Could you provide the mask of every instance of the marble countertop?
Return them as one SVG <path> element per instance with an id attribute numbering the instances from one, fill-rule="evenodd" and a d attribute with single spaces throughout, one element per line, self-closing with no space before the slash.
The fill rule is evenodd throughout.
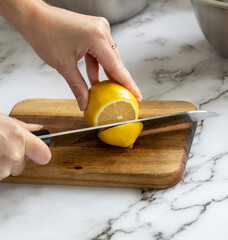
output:
<path id="1" fill-rule="evenodd" d="M 12 239 L 23 240 L 45 239 L 50 240 L 90 240 L 102 240 L 107 239 L 116 240 L 141 239 L 146 240 L 193 239 L 222 240 L 228 239 L 228 128 L 228 60 L 218 55 L 207 42 L 202 34 L 196 21 L 190 1 L 176 0 L 153 0 L 146 9 L 133 18 L 123 23 L 112 26 L 112 34 L 126 66 L 139 86 L 145 99 L 181 100 L 193 102 L 199 109 L 214 111 L 220 113 L 221 117 L 205 121 L 198 126 L 183 179 L 175 186 L 166 190 L 118 188 L 90 187 L 13 184 L 0 183 L 0 238 L 6 240 Z M 29 98 L 73 98 L 71 91 L 61 76 L 54 70 L 42 62 L 20 35 L 4 21 L 0 18 L 0 112 L 8 114 L 14 105 L 21 100 Z M 82 72 L 86 78 L 84 62 L 78 63 Z M 106 79 L 102 69 L 100 73 L 101 79 Z"/>

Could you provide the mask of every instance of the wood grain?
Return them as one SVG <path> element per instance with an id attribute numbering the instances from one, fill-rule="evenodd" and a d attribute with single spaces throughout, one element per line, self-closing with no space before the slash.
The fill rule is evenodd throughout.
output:
<path id="1" fill-rule="evenodd" d="M 9 177 L 4 180 L 6 182 L 55 184 L 102 186 L 129 187 L 156 188 L 167 188 L 173 186 L 180 181 L 183 175 L 184 171 L 197 123 L 186 123 L 173 126 L 145 131 L 143 131 L 134 145 L 133 149 L 120 148 L 107 145 L 98 139 L 84 139 L 67 145 L 62 141 L 52 141 L 50 147 L 52 154 L 52 158 L 49 164 L 43 166 L 37 165 L 27 159 L 25 171 L 19 177 Z M 52 133 L 67 130 L 82 128 L 87 126 L 75 100 L 67 99 L 28 99 L 16 104 L 11 112 L 10 116 L 29 123 L 36 123 L 41 124 Z M 194 105 L 188 102 L 180 101 L 163 101 L 148 100 L 140 102 L 140 118 L 193 110 L 196 109 Z"/>

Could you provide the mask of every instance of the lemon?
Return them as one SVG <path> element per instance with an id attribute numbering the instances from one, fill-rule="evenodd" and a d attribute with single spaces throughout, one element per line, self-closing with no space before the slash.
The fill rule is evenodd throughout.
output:
<path id="1" fill-rule="evenodd" d="M 112 81 L 107 80 L 98 83 L 90 88 L 88 104 L 86 109 L 84 112 L 84 116 L 85 120 L 90 127 L 95 126 L 138 119 L 139 113 L 139 108 L 138 103 L 136 99 L 132 93 L 127 89 L 121 85 L 117 83 Z M 106 129 L 102 130 L 98 135 L 99 139 L 108 144 L 116 146 L 124 147 L 128 147 L 132 145 L 135 141 L 139 135 L 142 130 L 143 125 L 140 121 L 136 123 L 132 123 L 120 125 Z"/>
<path id="2" fill-rule="evenodd" d="M 143 124 L 140 122 L 134 122 L 136 123 L 131 123 L 120 125 L 106 129 L 102 131 L 98 134 L 99 139 L 108 144 L 111 145 L 122 147 L 128 147 L 134 144 L 134 143 L 138 137 L 141 132 L 143 128 Z"/>
<path id="3" fill-rule="evenodd" d="M 86 109 L 84 112 L 84 116 L 85 120 L 89 126 L 95 126 L 107 124 L 124 121 L 137 119 L 139 114 L 139 110 L 138 103 L 136 99 L 132 93 L 127 89 L 121 85 L 115 82 L 107 80 L 108 81 L 103 81 L 97 84 L 90 88 L 88 104 Z"/>

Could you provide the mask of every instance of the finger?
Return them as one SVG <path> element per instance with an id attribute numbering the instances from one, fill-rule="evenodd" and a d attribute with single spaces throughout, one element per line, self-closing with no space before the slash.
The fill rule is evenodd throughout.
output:
<path id="1" fill-rule="evenodd" d="M 12 167 L 10 173 L 12 176 L 16 176 L 20 175 L 23 171 L 25 167 L 25 161 L 23 160 L 21 161 L 17 164 Z"/>
<path id="2" fill-rule="evenodd" d="M 117 48 L 117 45 L 116 47 L 111 35 L 110 31 L 106 34 L 107 40 L 109 43 L 112 49 L 116 55 L 122 65 L 124 66 L 120 57 L 120 54 Z M 140 97 L 136 96 L 137 101 L 140 102 L 141 102 L 142 96 L 141 96 L 141 92 L 138 88 L 136 84 L 134 84 L 133 88 L 136 88 L 137 93 L 139 93 L 140 95 Z M 110 80 L 114 80 L 106 70 L 105 72 L 106 74 Z M 131 88 L 132 87 L 127 87 L 125 84 L 125 88 L 126 87 L 131 91 L 132 91 Z M 122 85 L 124 85 L 123 82 Z M 114 45 L 115 47 L 113 48 Z"/>
<path id="3" fill-rule="evenodd" d="M 130 74 L 124 66 L 121 61 L 116 55 L 111 47 L 107 41 L 108 44 L 103 44 L 102 47 L 103 48 L 100 52 L 104 54 L 99 54 L 97 57 L 98 62 L 101 64 L 108 76 L 119 83 L 124 86 L 128 89 L 134 94 L 136 98 L 140 99 L 142 98 L 141 93 L 139 89 L 136 84 L 132 78 Z"/>
<path id="4" fill-rule="evenodd" d="M 117 47 L 114 49 L 113 50 L 116 55 L 120 60 L 122 63 L 121 57 L 120 59 L 120 54 L 117 48 Z"/>
<path id="5" fill-rule="evenodd" d="M 97 84 L 99 81 L 99 65 L 97 61 L 93 56 L 88 53 L 85 56 L 86 68 L 88 77 L 92 87 L 94 85 Z"/>
<path id="6" fill-rule="evenodd" d="M 45 164 L 49 162 L 51 158 L 51 154 L 50 150 L 46 144 L 41 140 L 37 137 L 28 131 L 27 130 L 23 130 L 25 131 L 24 137 L 25 135 L 25 155 L 31 160 L 38 164 L 44 165 Z"/>
<path id="7" fill-rule="evenodd" d="M 10 175 L 10 171 L 11 167 L 8 165 L 4 164 L 0 164 L 0 181 L 5 178 L 9 176 Z"/>
<path id="8" fill-rule="evenodd" d="M 114 45 L 115 44 L 112 38 L 110 31 L 109 31 L 106 36 L 109 43 L 112 49 L 116 55 L 121 61 L 122 63 L 121 57 L 120 59 L 120 54 L 117 47 L 116 46 L 113 50 L 112 45 Z"/>
<path id="9" fill-rule="evenodd" d="M 43 126 L 38 124 L 29 124 L 14 118 L 12 119 L 15 121 L 21 126 L 29 131 L 33 131 L 40 130 L 42 127 L 43 129 Z"/>
<path id="10" fill-rule="evenodd" d="M 66 64 L 66 68 L 65 68 L 63 73 L 61 73 L 69 85 L 74 94 L 76 98 L 81 111 L 83 111 L 86 109 L 88 101 L 89 94 L 88 87 L 77 66 L 75 61 L 71 61 L 70 63 Z"/>

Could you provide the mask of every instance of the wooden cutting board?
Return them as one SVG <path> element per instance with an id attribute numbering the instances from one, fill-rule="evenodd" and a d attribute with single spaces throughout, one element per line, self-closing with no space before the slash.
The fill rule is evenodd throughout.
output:
<path id="1" fill-rule="evenodd" d="M 3 182 L 50 184 L 85 185 L 96 186 L 132 187 L 149 188 L 167 188 L 173 186 L 179 182 L 182 178 L 190 149 L 196 128 L 197 123 L 187 123 L 153 130 L 143 131 L 135 143 L 133 149 L 115 147 L 107 145 L 98 139 L 79 141 L 67 145 L 53 142 L 49 145 L 52 153 L 52 158 L 49 164 L 43 166 L 37 165 L 27 159 L 25 171 L 19 176 L 6 178 Z M 62 131 L 86 127 L 87 126 L 75 100 L 67 99 L 28 99 L 16 104 L 10 114 L 13 117 L 29 123 L 36 123 L 41 124 L 52 133 Z M 140 103 L 140 118 L 193 110 L 197 109 L 192 103 L 181 101 L 165 101 L 145 100 Z"/>

